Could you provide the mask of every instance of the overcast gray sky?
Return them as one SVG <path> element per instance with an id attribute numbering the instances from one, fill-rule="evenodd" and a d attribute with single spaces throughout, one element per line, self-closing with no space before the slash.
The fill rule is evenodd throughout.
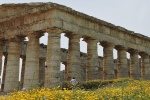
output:
<path id="1" fill-rule="evenodd" d="M 99 19 L 101 19 L 116 25 L 119 26 L 121 26 L 125 28 L 133 31 L 150 37 L 150 0 L 0 0 L 0 4 L 9 3 L 20 3 L 39 2 L 52 2 L 60 4 L 65 5 L 72 8 L 77 11 L 85 13 L 91 16 L 93 16 Z M 67 41 L 68 40 L 63 40 L 63 42 Z M 82 44 L 81 42 L 81 45 L 85 45 L 84 43 Z M 42 40 L 46 41 L 45 39 Z M 80 50 L 83 51 L 85 50 Z M 86 49 L 85 47 L 84 49 Z"/>

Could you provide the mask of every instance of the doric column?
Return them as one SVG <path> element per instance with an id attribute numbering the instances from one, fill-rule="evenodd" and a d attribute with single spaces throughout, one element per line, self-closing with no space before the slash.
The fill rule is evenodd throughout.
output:
<path id="1" fill-rule="evenodd" d="M 35 33 L 30 33 L 28 36 L 29 40 L 27 45 L 26 54 L 26 61 L 25 66 L 24 81 L 23 86 L 26 90 L 27 89 L 34 87 L 37 87 L 39 84 L 39 51 L 40 47 L 39 42 L 39 38 L 44 34 L 41 32 L 33 32 Z"/>
<path id="2" fill-rule="evenodd" d="M 79 44 L 80 40 L 80 36 L 78 35 L 73 34 L 70 34 L 66 36 L 69 38 L 69 46 L 67 60 L 67 81 L 70 81 L 71 79 L 71 78 L 75 77 L 77 81 L 81 81 L 81 69 L 80 54 L 80 42 Z"/>
<path id="3" fill-rule="evenodd" d="M 139 61 L 140 73 L 140 78 L 143 79 L 142 66 L 141 62 L 142 63 L 141 57 L 140 59 L 139 57 Z"/>
<path id="4" fill-rule="evenodd" d="M 135 50 L 129 50 L 130 56 L 130 78 L 136 79 L 140 79 L 140 68 L 139 63 L 138 52 Z"/>
<path id="5" fill-rule="evenodd" d="M 149 80 L 150 78 L 150 62 L 149 55 L 144 53 L 139 54 L 141 55 L 141 64 L 142 74 L 142 78 L 146 80 Z"/>
<path id="6" fill-rule="evenodd" d="M 105 42 L 101 42 L 101 44 L 103 47 L 103 67 L 104 65 L 103 69 L 104 73 L 104 78 L 103 76 L 104 80 L 109 79 L 114 79 L 115 75 L 114 74 L 114 69 L 113 54 L 113 44 L 112 44 Z"/>
<path id="7" fill-rule="evenodd" d="M 14 89 L 17 90 L 18 90 L 19 80 L 19 67 L 20 55 L 20 51 L 21 41 L 25 38 L 23 37 L 16 37 L 9 39 L 8 44 L 8 55 L 7 62 L 6 73 L 4 85 L 4 92 L 10 92 L 14 90 Z"/>
<path id="8" fill-rule="evenodd" d="M 3 47 L 4 43 L 1 39 L 0 42 L 0 74 L 1 76 L 2 66 L 2 61 L 3 51 Z"/>
<path id="9" fill-rule="evenodd" d="M 74 77 L 79 81 L 81 81 L 81 69 L 80 54 L 80 36 L 78 35 L 73 34 L 69 34 L 67 37 L 69 38 L 69 46 L 67 60 L 67 81 L 68 81 L 72 80 L 70 79 Z"/>
<path id="10" fill-rule="evenodd" d="M 98 68 L 99 66 L 98 57 L 97 46 L 97 42 L 99 41 L 92 39 L 87 39 L 89 38 L 85 39 L 85 40 L 87 43 L 87 53 L 86 68 L 86 78 L 87 82 L 89 80 L 94 80 L 99 78 Z"/>
<path id="11" fill-rule="evenodd" d="M 45 72 L 45 63 L 46 59 L 41 57 L 39 60 L 39 77 L 40 87 L 44 86 Z"/>
<path id="12" fill-rule="evenodd" d="M 53 30 L 48 30 L 47 32 L 49 33 L 48 36 L 47 52 L 46 62 L 47 66 L 45 70 L 45 80 L 44 87 L 47 88 L 53 87 L 57 86 L 60 82 L 60 62 L 61 58 L 60 51 L 60 35 L 62 31 L 60 30 L 55 29 Z"/>
<path id="13" fill-rule="evenodd" d="M 5 57 L 4 62 L 3 73 L 2 78 L 3 76 L 2 80 L 1 91 L 4 91 L 4 85 L 6 73 L 7 61 L 7 55 L 8 55 L 5 51 L 4 55 Z"/>
<path id="14" fill-rule="evenodd" d="M 103 57 L 99 57 L 99 65 L 98 69 L 99 77 L 100 80 L 103 80 Z"/>
<path id="15" fill-rule="evenodd" d="M 127 66 L 127 60 L 126 49 L 125 48 L 120 46 L 117 46 L 115 47 L 118 52 L 117 53 L 118 57 L 117 66 L 118 64 L 117 73 L 117 78 L 126 78 L 130 76 L 128 74 L 129 70 L 129 66 Z"/>
<path id="16" fill-rule="evenodd" d="M 65 66 L 64 79 L 66 82 L 67 80 L 67 62 L 63 62 L 61 63 L 65 65 Z"/>
<path id="17" fill-rule="evenodd" d="M 23 88 L 24 78 L 25 68 L 26 56 L 22 56 L 21 59 L 22 57 L 22 63 L 21 76 L 21 90 Z"/>

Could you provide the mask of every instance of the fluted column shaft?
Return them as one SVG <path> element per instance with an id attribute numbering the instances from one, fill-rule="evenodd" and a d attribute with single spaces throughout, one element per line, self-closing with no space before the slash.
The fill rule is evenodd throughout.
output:
<path id="1" fill-rule="evenodd" d="M 113 45 L 108 43 L 101 43 L 103 47 L 103 57 L 104 55 L 103 60 L 103 65 L 104 77 L 102 78 L 107 79 L 114 79 L 115 75 L 114 74 L 114 69 L 113 54 Z"/>
<path id="2" fill-rule="evenodd" d="M 21 76 L 21 90 L 23 87 L 24 79 L 25 67 L 26 57 L 24 57 L 26 56 L 22 57 L 22 63 Z"/>
<path id="3" fill-rule="evenodd" d="M 4 85 L 5 83 L 4 88 L 4 92 L 10 92 L 14 90 L 14 89 L 17 90 L 18 90 L 19 80 L 19 65 L 20 53 L 20 49 L 21 43 L 20 43 L 23 39 L 24 38 L 14 37 L 16 38 L 11 38 L 9 41 L 8 46 L 9 44 L 8 49 L 8 55 L 7 62 L 6 73 L 5 80 Z"/>
<path id="4" fill-rule="evenodd" d="M 140 79 L 140 68 L 139 63 L 138 52 L 134 50 L 133 50 L 131 51 L 130 52 L 130 77 L 134 79 Z"/>
<path id="5" fill-rule="evenodd" d="M 117 73 L 117 78 L 125 78 L 129 77 L 128 73 L 129 71 L 129 67 L 127 65 L 127 60 L 126 49 L 123 47 L 119 47 L 121 46 L 115 48 L 119 51 L 117 52 L 118 58 L 118 63 L 117 61 L 118 66 Z"/>
<path id="6" fill-rule="evenodd" d="M 59 86 L 60 80 L 60 62 L 61 58 L 60 53 L 60 36 L 61 30 L 48 30 L 48 40 L 47 51 L 47 55 L 46 62 L 47 66 L 45 70 L 45 80 L 44 87 L 48 88 L 57 86 L 58 84 Z"/>
<path id="7" fill-rule="evenodd" d="M 47 59 L 43 58 L 40 58 L 39 63 L 39 80 L 41 88 L 43 86 L 44 86 L 45 72 L 45 60 Z"/>
<path id="8" fill-rule="evenodd" d="M 4 55 L 5 57 L 4 62 L 3 75 L 2 81 L 1 90 L 4 91 L 4 85 L 6 73 L 7 61 L 7 55 L 9 54 L 5 53 Z"/>
<path id="9" fill-rule="evenodd" d="M 67 60 L 67 81 L 70 81 L 72 77 L 74 77 L 79 81 L 81 81 L 81 69 L 80 54 L 80 42 L 79 44 L 80 39 L 79 35 L 75 35 L 73 34 L 69 36 L 68 35 L 69 41 L 69 46 Z"/>
<path id="10" fill-rule="evenodd" d="M 148 80 L 150 79 L 150 62 L 149 55 L 146 54 L 142 54 L 141 57 L 141 61 L 142 73 L 142 77 L 143 79 Z"/>
<path id="11" fill-rule="evenodd" d="M 28 35 L 29 41 L 27 45 L 26 56 L 25 70 L 24 79 L 23 87 L 26 89 L 31 89 L 29 88 L 37 87 L 39 84 L 39 50 L 40 48 L 39 43 L 39 39 L 42 35 L 41 33 L 35 32 L 36 33 L 32 33 Z"/>
<path id="12" fill-rule="evenodd" d="M 2 41 L 0 41 L 0 74 L 1 76 L 2 66 L 2 60 L 3 52 L 3 48 L 4 42 Z"/>
<path id="13" fill-rule="evenodd" d="M 65 66 L 64 79 L 66 82 L 67 80 L 67 62 L 66 62 L 61 63 L 65 65 Z"/>
<path id="14" fill-rule="evenodd" d="M 88 39 L 86 40 L 87 44 L 87 54 L 86 69 L 86 80 L 91 80 L 98 79 L 99 76 L 98 69 L 99 64 L 98 59 L 97 46 L 97 42 L 99 41 L 96 40 Z"/>

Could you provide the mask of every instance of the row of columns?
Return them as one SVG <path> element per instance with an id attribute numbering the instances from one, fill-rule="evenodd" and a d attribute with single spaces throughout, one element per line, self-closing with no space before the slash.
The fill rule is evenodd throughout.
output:
<path id="1" fill-rule="evenodd" d="M 60 51 L 60 35 L 63 31 L 61 30 L 53 29 L 55 30 L 47 30 L 48 34 L 49 32 L 48 39 L 47 51 L 46 60 L 46 69 L 44 72 L 40 72 L 39 53 L 39 38 L 44 34 L 40 32 L 36 32 L 28 35 L 29 39 L 29 41 L 27 45 L 26 56 L 23 60 L 22 68 L 21 81 L 21 86 L 22 86 L 26 89 L 28 89 L 34 87 L 39 86 L 42 81 L 44 81 L 44 87 L 48 88 L 53 87 L 59 84 L 60 82 L 60 64 L 61 60 Z M 114 48 L 119 51 L 118 52 L 118 61 L 117 78 L 124 78 L 129 76 L 129 73 L 131 78 L 138 79 L 141 77 L 144 79 L 149 79 L 150 69 L 149 55 L 143 53 L 139 55 L 141 55 L 141 59 L 142 65 L 140 69 L 139 65 L 138 52 L 134 50 L 127 50 L 130 54 L 130 67 L 129 69 L 127 65 L 127 61 L 126 52 L 127 52 L 126 48 L 125 48 L 121 46 L 116 46 L 110 43 L 106 42 L 105 43 L 104 41 L 99 44 L 103 46 L 103 51 L 104 55 L 103 60 L 103 79 L 114 79 L 115 77 L 114 70 L 113 49 Z M 6 74 L 4 78 L 4 91 L 7 92 L 13 91 L 14 89 L 18 89 L 19 66 L 20 52 L 20 44 L 24 37 L 14 37 L 16 38 L 12 38 L 8 41 L 9 47 L 8 49 L 7 64 L 4 69 L 6 70 Z M 69 47 L 67 57 L 67 61 L 65 71 L 65 80 L 68 81 L 73 77 L 75 77 L 78 81 L 82 81 L 81 74 L 80 49 L 80 43 L 79 45 L 80 37 L 80 36 L 76 34 L 66 34 L 66 35 L 69 39 Z M 86 71 L 86 80 L 91 80 L 100 78 L 99 77 L 98 69 L 99 65 L 98 63 L 97 44 L 100 41 L 87 37 L 83 40 L 87 42 L 87 50 Z M 2 51 L 3 51 L 2 47 L 3 43 L 1 41 L 0 46 L 0 56 L 3 56 Z M 44 73 L 45 75 L 45 80 L 40 80 L 43 78 L 40 73 Z"/>

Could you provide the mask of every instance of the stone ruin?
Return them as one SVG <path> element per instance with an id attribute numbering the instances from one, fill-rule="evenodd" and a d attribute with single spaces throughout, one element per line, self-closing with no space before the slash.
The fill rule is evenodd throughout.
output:
<path id="1" fill-rule="evenodd" d="M 71 78 L 75 76 L 78 81 L 85 81 L 99 79 L 104 80 L 108 79 L 121 78 L 128 78 L 150 80 L 150 38 L 135 32 L 131 31 L 119 26 L 116 26 L 110 23 L 76 11 L 68 7 L 61 5 L 53 3 L 25 3 L 23 4 L 4 4 L 0 5 L 0 57 L 5 56 L 2 82 L 2 91 L 6 92 L 10 92 L 16 89 L 17 91 L 19 84 L 18 80 L 19 78 L 19 59 L 22 58 L 21 81 L 21 88 L 29 89 L 31 87 L 35 87 L 40 85 L 48 88 L 56 86 L 63 81 L 70 81 Z M 69 39 L 69 46 L 68 50 L 60 48 L 60 34 L 65 32 L 65 36 Z M 87 54 L 80 52 L 80 38 L 84 38 L 84 40 L 87 44 Z M 48 45 L 39 44 L 39 39 L 46 31 L 48 34 Z M 97 53 L 97 42 L 103 47 L 103 57 L 99 57 Z M 113 49 L 117 49 L 117 56 L 118 56 L 116 60 L 113 59 Z M 61 61 L 65 66 L 65 71 L 63 72 L 60 71 L 60 65 Z M 29 39 L 28 43 L 24 41 L 25 37 L 28 37 Z M 127 59 L 127 51 L 130 55 L 130 59 Z M 0 62 L 1 66 L 2 60 L 1 58 Z"/>

